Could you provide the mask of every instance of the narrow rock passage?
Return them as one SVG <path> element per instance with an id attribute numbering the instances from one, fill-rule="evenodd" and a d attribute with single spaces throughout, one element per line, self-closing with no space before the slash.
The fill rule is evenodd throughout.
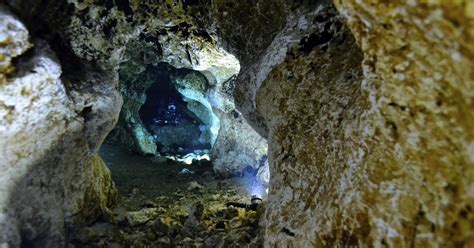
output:
<path id="1" fill-rule="evenodd" d="M 405 1 L 337 0 L 299 1 L 277 0 L 235 1 L 201 0 L 0 0 L 0 247 L 293 247 L 474 247 L 474 57 L 474 0 Z M 255 174 L 263 185 L 269 185 L 269 197 L 257 209 L 250 199 Z M 99 152 L 103 142 L 122 146 L 144 157 L 139 157 L 113 147 L 102 147 L 103 162 Z M 187 166 L 160 156 L 182 156 Z M 180 132 L 184 113 L 189 113 L 185 132 Z M 204 156 L 212 160 L 212 164 L 191 161 Z M 149 94 L 154 85 L 159 86 L 160 94 Z M 151 115 L 144 119 L 140 112 L 149 109 Z M 231 206 L 249 207 L 253 212 Z"/>
<path id="2" fill-rule="evenodd" d="M 104 144 L 101 150 L 101 155 L 111 171 L 112 175 L 120 194 L 118 206 L 109 213 L 105 213 L 103 218 L 97 222 L 74 233 L 71 243 L 78 247 L 235 247 L 261 247 L 259 219 L 263 211 L 263 206 L 254 211 L 231 207 L 226 207 L 226 203 L 231 202 L 250 203 L 248 186 L 253 180 L 253 175 L 244 175 L 240 178 L 224 179 L 214 179 L 210 162 L 196 162 L 190 165 L 165 159 L 159 159 L 130 154 L 124 149 L 116 146 Z"/>

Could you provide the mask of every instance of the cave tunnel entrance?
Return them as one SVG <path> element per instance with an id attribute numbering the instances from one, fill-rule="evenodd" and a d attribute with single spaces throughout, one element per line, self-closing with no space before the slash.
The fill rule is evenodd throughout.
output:
<path id="1" fill-rule="evenodd" d="M 259 217 L 255 213 L 248 215 L 242 213 L 256 210 L 255 202 L 265 200 L 266 188 L 259 179 L 269 176 L 266 141 L 254 131 L 236 108 L 232 93 L 236 76 L 241 68 L 238 60 L 230 54 L 222 52 L 219 64 L 210 66 L 202 71 L 175 67 L 165 62 L 154 64 L 142 64 L 142 60 L 127 62 L 121 65 L 119 72 L 120 80 L 120 89 L 123 99 L 123 104 L 118 122 L 101 148 L 100 155 L 110 169 L 112 178 L 119 193 L 118 206 L 112 213 L 116 216 L 113 226 L 127 235 L 131 232 L 142 233 L 155 233 L 157 239 L 170 238 L 168 246 L 156 245 L 157 240 L 146 240 L 153 247 L 177 247 L 183 245 L 183 238 L 205 239 L 221 232 L 231 233 L 224 223 L 234 220 L 245 221 L 238 229 L 248 237 L 247 244 L 251 239 L 257 240 L 258 229 L 257 225 Z M 171 221 L 162 224 L 162 219 Z M 249 235 L 243 230 L 252 230 Z"/>
<path id="2" fill-rule="evenodd" d="M 182 95 L 173 84 L 170 78 L 169 72 L 161 67 L 156 71 L 157 75 L 155 80 L 146 91 L 146 100 L 139 110 L 139 115 L 142 122 L 152 137 L 157 146 L 157 152 L 163 155 L 182 155 L 190 153 L 203 154 L 207 154 L 211 148 L 211 143 L 209 139 L 203 138 L 207 129 L 206 124 L 187 107 L 189 103 L 184 100 Z"/>

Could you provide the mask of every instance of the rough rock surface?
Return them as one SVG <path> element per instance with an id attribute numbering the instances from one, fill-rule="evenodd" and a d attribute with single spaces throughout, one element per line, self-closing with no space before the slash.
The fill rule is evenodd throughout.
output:
<path id="1" fill-rule="evenodd" d="M 261 169 L 268 168 L 268 163 L 266 163 L 267 151 L 266 140 L 262 137 L 249 125 L 240 112 L 234 110 L 227 113 L 221 112 L 217 112 L 221 122 L 221 131 L 215 144 L 211 151 L 212 159 L 214 166 L 214 171 L 218 174 L 224 176 L 229 176 L 236 175 L 242 172 L 245 168 L 249 166 L 256 170 Z M 268 180 L 264 177 L 259 177 L 260 182 L 268 183 Z"/>
<path id="2" fill-rule="evenodd" d="M 211 87 L 203 74 L 196 71 L 179 70 L 183 73 L 172 73 L 171 77 L 177 91 L 182 95 L 183 99 L 187 104 L 187 108 L 205 125 L 201 134 L 200 141 L 204 143 L 205 142 L 214 145 L 216 141 L 220 128 L 220 121 L 214 112 L 210 100 L 212 94 L 209 88 Z M 212 91 L 216 93 L 216 90 Z"/>
<path id="3" fill-rule="evenodd" d="M 145 91 L 153 83 L 157 81 L 156 70 L 164 70 L 169 73 L 172 81 L 178 91 L 188 105 L 188 109 L 196 115 L 206 126 L 206 130 L 202 132 L 201 139 L 213 145 L 211 155 L 215 161 L 215 173 L 224 176 L 234 175 L 247 166 L 259 169 L 259 159 L 267 153 L 266 140 L 259 135 L 247 122 L 235 107 L 232 97 L 234 76 L 238 73 L 238 64 L 233 57 L 221 50 L 212 48 L 213 44 L 205 43 L 204 49 L 210 52 L 203 53 L 193 49 L 187 53 L 197 54 L 193 60 L 198 65 L 190 67 L 195 70 L 170 68 L 170 66 L 163 66 L 161 58 L 148 50 L 132 42 L 127 50 L 125 57 L 130 59 L 120 66 L 121 84 L 121 92 L 124 97 L 124 102 L 119 123 L 112 133 L 111 142 L 119 142 L 123 144 L 134 144 L 135 150 L 144 154 L 157 154 L 157 148 L 151 134 L 147 131 L 139 117 L 139 109 L 145 103 L 146 97 Z M 203 71 L 194 71 L 201 68 L 206 62 L 213 66 Z M 183 45 L 176 45 L 174 49 L 182 50 L 190 49 Z M 146 56 L 142 56 L 145 51 L 153 54 Z M 182 67 L 183 63 L 174 66 Z M 197 43 L 191 40 L 187 43 Z M 159 65 L 157 68 L 152 65 Z"/>
<path id="4" fill-rule="evenodd" d="M 207 5 L 175 3 L 166 0 L 155 5 L 136 1 L 115 6 L 113 1 L 96 2 L 71 0 L 72 7 L 68 8 L 61 2 L 62 12 L 71 14 L 71 25 L 56 25 L 69 28 L 61 38 L 70 38 L 73 52 L 83 59 L 96 62 L 105 71 L 116 71 L 126 58 L 122 56 L 131 37 L 150 36 L 147 42 L 151 46 L 156 42 L 154 32 L 169 32 L 159 44 L 177 44 L 166 40 L 175 35 L 194 35 L 208 40 L 204 27 L 219 35 L 224 43 L 241 61 L 241 72 L 237 80 L 236 100 L 240 111 L 257 131 L 269 140 L 270 192 L 266 218 L 265 244 L 269 247 L 398 246 L 473 246 L 474 162 L 473 62 L 474 58 L 473 1 L 426 1 L 422 0 L 392 1 L 369 0 L 365 1 L 334 0 L 339 14 L 329 1 L 276 1 L 260 0 L 251 5 L 244 1 L 214 1 Z M 159 45 L 165 62 L 193 69 L 193 56 L 186 53 L 187 49 Z M 12 1 L 11 5 L 27 15 L 42 8 L 56 8 L 38 1 Z M 28 192 L 22 187 L 19 192 Z"/>
<path id="5" fill-rule="evenodd" d="M 342 1 L 336 1 L 339 10 L 346 19 L 340 19 L 330 5 L 296 9 L 286 17 L 287 23 L 256 63 L 248 68 L 242 63 L 242 72 L 238 79 L 239 101 L 244 113 L 254 112 L 250 119 L 256 121 L 255 126 L 268 131 L 271 175 L 265 244 L 270 247 L 389 246 L 393 247 L 472 246 L 473 172 L 473 112 L 473 33 L 472 4 L 467 1 L 394 2 L 368 1 Z M 346 21 L 350 30 L 341 24 Z"/>
<path id="6" fill-rule="evenodd" d="M 460 246 L 469 247 L 474 245 L 473 235 L 474 173 L 473 145 L 474 137 L 474 97 L 474 5 L 472 1 L 409 1 L 389 4 L 372 1 L 356 4 L 346 1 L 337 1 L 338 10 L 346 17 L 348 24 L 364 54 L 363 68 L 364 76 L 363 86 L 367 89 L 369 103 L 366 107 L 366 121 L 362 123 L 366 130 L 359 130 L 365 140 L 363 160 L 360 173 L 353 173 L 352 181 L 363 180 L 365 184 L 350 190 L 345 190 L 344 195 L 356 195 L 347 206 L 353 209 L 373 205 L 364 210 L 370 226 L 368 239 L 358 242 L 375 245 L 386 243 L 390 246 Z M 356 217 L 357 210 L 346 213 Z"/>
<path id="7" fill-rule="evenodd" d="M 120 99 L 112 88 L 95 88 L 97 93 L 72 90 L 68 92 L 61 77 L 62 71 L 57 59 L 46 43 L 40 40 L 30 43 L 27 30 L 4 6 L 0 6 L 0 18 L 7 27 L 8 42 L 1 45 L 1 56 L 7 61 L 16 56 L 17 60 L 13 65 L 15 73 L 0 74 L 5 80 L 0 86 L 0 172 L 0 241 L 0 246 L 7 245 L 14 247 L 21 245 L 60 246 L 65 240 L 66 228 L 87 224 L 95 219 L 114 203 L 116 194 L 109 171 L 94 152 L 116 121 Z M 85 78 L 76 84 L 85 84 Z M 30 48 L 29 55 L 24 53 Z M 10 51 L 4 51 L 6 46 Z"/>
<path id="8" fill-rule="evenodd" d="M 188 164 L 171 160 L 159 161 L 147 157 L 126 153 L 126 148 L 105 144 L 101 149 L 100 154 L 111 170 L 112 176 L 120 193 L 118 205 L 110 214 L 91 225 L 72 232 L 70 242 L 77 247 L 211 247 L 262 247 L 263 228 L 260 227 L 260 221 L 264 211 L 264 203 L 255 209 L 246 210 L 235 203 L 249 203 L 250 199 L 247 184 L 251 177 L 243 178 L 217 179 L 212 176 L 212 164 Z M 180 173 L 184 168 L 194 172 L 187 174 Z M 135 170 L 130 170 L 131 165 Z M 233 202 L 232 206 L 226 205 Z"/>
<path id="9" fill-rule="evenodd" d="M 103 2 L 61 1 L 42 2 L 9 0 L 8 3 L 24 20 L 34 37 L 40 37 L 46 40 L 59 57 L 57 62 L 42 69 L 62 67 L 63 73 L 57 72 L 54 81 L 62 95 L 52 101 L 45 110 L 54 112 L 46 118 L 24 121 L 24 125 L 30 124 L 39 127 L 59 127 L 41 146 L 34 142 L 22 147 L 16 141 L 5 139 L 2 151 L 8 155 L 17 154 L 15 149 L 35 149 L 40 146 L 44 151 L 32 152 L 40 157 L 30 156 L 31 168 L 36 165 L 37 171 L 31 171 L 28 175 L 39 178 L 37 187 L 47 186 L 43 193 L 39 193 L 25 180 L 18 179 L 20 185 L 16 191 L 5 186 L 4 192 L 9 195 L 14 191 L 19 193 L 16 197 L 37 199 L 38 203 L 32 205 L 41 209 L 35 216 L 37 222 L 34 227 L 23 225 L 31 215 L 26 212 L 18 213 L 16 209 L 26 205 L 25 200 L 12 200 L 16 207 L 10 207 L 0 223 L 12 227 L 11 231 L 3 233 L 2 240 L 18 244 L 21 238 L 25 244 L 46 242 L 50 245 L 61 244 L 65 238 L 64 221 L 68 226 L 86 223 L 96 218 L 101 207 L 111 205 L 115 194 L 105 168 L 95 153 L 117 118 L 121 101 L 116 91 L 117 84 L 122 67 L 136 70 L 128 76 L 141 76 L 144 69 L 143 64 L 155 65 L 159 62 L 165 62 L 177 68 L 190 68 L 202 72 L 210 83 L 222 85 L 228 91 L 233 87 L 228 79 L 235 75 L 235 61 L 221 60 L 224 49 L 210 50 L 202 44 L 214 44 L 218 42 L 215 34 L 210 34 L 201 27 L 200 20 L 186 15 L 185 11 L 199 15 L 194 9 L 177 2 L 168 2 L 164 4 L 147 3 L 143 6 L 136 2 L 130 4 Z M 7 81 L 36 72 L 30 71 L 7 78 L 14 71 L 9 61 L 27 49 L 26 37 L 27 31 L 19 24 L 20 32 L 6 46 L 2 43 L 2 55 L 6 62 L 2 64 L 2 81 Z M 144 137 L 136 140 L 145 142 L 140 144 L 144 149 L 155 150 L 147 135 L 146 130 L 140 125 L 132 125 L 132 130 Z M 53 117 L 56 113 L 60 117 L 65 116 L 64 121 L 57 123 Z M 42 177 L 47 175 L 55 178 L 44 184 Z M 214 97 L 216 107 L 227 103 Z M 141 102 L 125 101 L 126 105 L 137 105 Z M 6 112 L 16 112 L 10 106 L 5 105 Z M 49 235 L 38 233 L 38 229 L 48 230 Z M 8 163 L 1 167 L 10 170 L 12 165 Z M 8 135 L 12 134 L 9 125 L 5 125 Z M 29 135 L 34 141 L 39 135 Z M 64 111 L 54 111 L 55 107 L 61 110 L 65 104 Z M 54 199 L 62 194 L 64 200 Z M 37 195 L 23 194 L 30 188 L 30 193 Z M 33 100 L 45 98 L 32 96 Z M 215 96 L 223 93 L 215 90 Z M 84 199 L 88 199 L 90 204 L 85 204 Z M 18 221 L 17 226 L 9 221 Z M 34 94 L 42 94 L 38 89 Z M 231 70 L 225 69 L 230 64 Z M 24 111 L 25 117 L 30 112 Z"/>
<path id="10" fill-rule="evenodd" d="M 264 206 L 260 205 L 256 211 L 224 206 L 226 202 L 248 202 L 248 196 L 237 194 L 238 186 L 231 183 L 222 189 L 213 189 L 206 185 L 198 190 L 188 191 L 176 191 L 176 193 L 142 201 L 135 196 L 128 196 L 122 199 L 140 207 L 124 206 L 124 208 L 114 210 L 108 220 L 99 222 L 79 230 L 72 235 L 71 244 L 81 247 L 127 247 L 131 246 L 138 247 L 207 247 L 211 248 L 218 247 L 262 247 L 262 237 L 259 226 L 259 221 L 263 213 Z M 212 180 L 207 182 L 212 184 Z"/>

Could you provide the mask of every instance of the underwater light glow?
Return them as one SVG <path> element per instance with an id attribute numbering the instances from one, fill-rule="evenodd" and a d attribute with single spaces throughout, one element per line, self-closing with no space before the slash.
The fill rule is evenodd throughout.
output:
<path id="1" fill-rule="evenodd" d="M 242 171 L 241 178 L 239 179 L 249 195 L 257 195 L 263 197 L 267 195 L 268 193 L 268 183 L 265 178 L 266 177 L 262 177 L 262 175 L 258 173 L 258 169 L 253 168 L 250 166 L 246 166 Z"/>
<path id="2" fill-rule="evenodd" d="M 174 156 L 165 156 L 168 158 L 175 161 L 182 162 L 186 164 L 191 165 L 192 164 L 194 160 L 200 161 L 201 160 L 205 160 L 209 161 L 211 160 L 208 154 L 201 155 L 193 153 L 189 153 L 182 157 L 182 158 Z"/>
<path id="3" fill-rule="evenodd" d="M 266 195 L 267 195 L 268 191 L 267 187 L 264 185 L 256 181 L 254 181 L 250 187 L 250 189 L 249 191 L 250 195 L 257 195 L 262 197 Z"/>

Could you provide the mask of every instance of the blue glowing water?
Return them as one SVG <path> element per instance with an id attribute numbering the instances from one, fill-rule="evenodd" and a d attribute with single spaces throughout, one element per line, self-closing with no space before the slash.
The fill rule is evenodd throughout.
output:
<path id="1" fill-rule="evenodd" d="M 254 181 L 256 182 L 252 184 L 250 190 L 250 195 L 257 195 L 261 197 L 265 197 L 267 194 L 267 187 L 257 181 Z"/>
<path id="2" fill-rule="evenodd" d="M 265 198 L 267 194 L 267 186 L 258 180 L 257 171 L 251 167 L 249 166 L 248 166 L 244 168 L 241 180 L 245 186 L 247 191 L 249 195 L 257 195 L 263 198 Z"/>

